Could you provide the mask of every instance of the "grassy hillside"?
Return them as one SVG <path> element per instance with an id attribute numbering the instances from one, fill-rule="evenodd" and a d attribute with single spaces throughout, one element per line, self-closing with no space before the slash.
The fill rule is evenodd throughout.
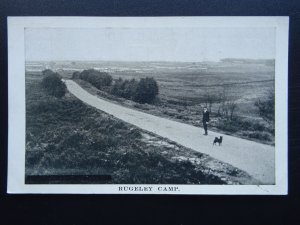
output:
<path id="1" fill-rule="evenodd" d="M 159 184 L 244 184 L 254 183 L 253 179 L 243 172 L 229 165 L 213 159 L 207 156 L 182 147 L 176 144 L 147 133 L 84 104 L 68 93 L 60 99 L 47 95 L 41 84 L 41 74 L 26 72 L 26 176 L 51 175 L 105 175 L 111 178 L 102 182 L 106 183 Z"/>

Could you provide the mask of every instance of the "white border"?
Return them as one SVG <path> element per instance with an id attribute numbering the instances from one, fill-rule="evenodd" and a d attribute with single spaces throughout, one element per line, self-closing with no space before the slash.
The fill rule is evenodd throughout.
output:
<path id="1" fill-rule="evenodd" d="M 8 121 L 9 125 L 8 134 L 8 172 L 7 193 L 71 193 L 94 194 L 205 194 L 222 195 L 226 194 L 257 195 L 283 195 L 287 194 L 287 183 L 288 179 L 287 162 L 288 147 L 287 143 L 288 87 L 288 31 L 289 17 L 8 17 L 8 111 L 9 116 Z M 276 141 L 275 151 L 276 181 L 276 185 L 167 185 L 169 187 L 178 187 L 179 191 L 175 192 L 169 191 L 159 191 L 158 188 L 166 185 L 84 185 L 25 185 L 25 112 L 25 75 L 24 32 L 24 27 L 37 28 L 92 28 L 115 27 L 141 28 L 154 27 L 249 27 L 276 27 L 276 33 L 275 97 L 276 101 L 275 107 L 276 129 L 275 137 Z M 149 192 L 135 191 L 119 191 L 119 186 L 144 187 L 153 187 L 153 191 Z"/>

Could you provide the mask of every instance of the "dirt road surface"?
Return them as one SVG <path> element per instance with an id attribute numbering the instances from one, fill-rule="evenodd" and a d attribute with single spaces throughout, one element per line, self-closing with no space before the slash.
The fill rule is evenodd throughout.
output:
<path id="1" fill-rule="evenodd" d="M 93 95 L 92 95 L 79 86 L 78 84 L 71 80 L 65 80 L 67 88 L 70 92 L 79 99 L 87 104 L 116 117 L 126 122 L 153 133 L 176 142 L 179 144 L 197 151 L 203 153 L 207 154 L 214 158 L 232 165 L 246 172 L 254 178 L 260 181 L 260 184 L 275 184 L 275 148 L 271 146 L 215 132 L 209 131 L 208 136 L 203 135 L 203 129 L 190 125 L 174 121 L 145 113 L 112 103 Z M 213 146 L 212 144 L 215 137 L 223 135 L 223 141 L 222 146 Z"/>

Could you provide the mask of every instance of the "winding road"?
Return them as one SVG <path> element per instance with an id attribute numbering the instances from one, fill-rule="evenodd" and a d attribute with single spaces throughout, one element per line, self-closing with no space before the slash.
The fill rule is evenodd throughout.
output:
<path id="1" fill-rule="evenodd" d="M 116 117 L 126 122 L 176 142 L 179 144 L 197 151 L 203 153 L 207 154 L 214 158 L 232 165 L 246 172 L 261 183 L 258 184 L 275 184 L 275 148 L 271 146 L 215 132 L 209 131 L 208 137 L 203 135 L 203 129 L 190 125 L 174 121 L 145 113 L 109 102 L 87 92 L 72 80 L 64 80 L 68 90 L 76 97 L 87 104 Z M 213 146 L 212 143 L 214 138 L 223 135 L 223 142 L 222 146 Z"/>

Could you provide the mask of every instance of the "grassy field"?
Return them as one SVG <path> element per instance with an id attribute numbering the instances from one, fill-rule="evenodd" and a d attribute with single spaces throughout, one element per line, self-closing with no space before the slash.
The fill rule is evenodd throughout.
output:
<path id="1" fill-rule="evenodd" d="M 153 104 L 140 104 L 112 96 L 98 90 L 94 90 L 90 85 L 80 81 L 77 81 L 89 91 L 129 107 L 135 108 L 152 114 L 190 124 L 197 126 L 202 126 L 201 121 L 201 116 L 202 108 L 205 104 L 205 96 L 209 94 L 217 96 L 224 93 L 236 102 L 237 107 L 234 113 L 236 119 L 229 121 L 216 115 L 220 104 L 215 102 L 212 106 L 210 129 L 259 142 L 273 145 L 275 144 L 274 135 L 275 131 L 274 124 L 266 122 L 259 116 L 258 111 L 254 104 L 258 99 L 263 99 L 267 96 L 268 92 L 274 88 L 275 70 L 274 61 L 270 60 L 236 60 L 230 59 L 219 62 L 200 62 L 196 63 L 170 62 L 75 62 L 68 61 L 52 62 L 28 62 L 26 68 L 32 71 L 40 71 L 44 68 L 49 67 L 57 71 L 65 78 L 71 78 L 74 71 L 81 71 L 85 69 L 93 68 L 107 72 L 115 79 L 121 77 L 125 79 L 150 77 L 154 77 L 157 81 L 159 86 L 159 93 L 157 101 Z"/>
<path id="2" fill-rule="evenodd" d="M 41 84 L 42 77 L 41 72 L 26 72 L 26 168 L 25 172 L 26 178 L 30 176 L 49 175 L 81 175 L 102 175 L 110 177 L 102 183 L 125 184 L 232 184 L 251 184 L 256 182 L 249 175 L 231 166 L 189 149 L 136 128 L 100 111 L 90 107 L 84 104 L 68 93 L 60 99 L 47 95 Z"/>

